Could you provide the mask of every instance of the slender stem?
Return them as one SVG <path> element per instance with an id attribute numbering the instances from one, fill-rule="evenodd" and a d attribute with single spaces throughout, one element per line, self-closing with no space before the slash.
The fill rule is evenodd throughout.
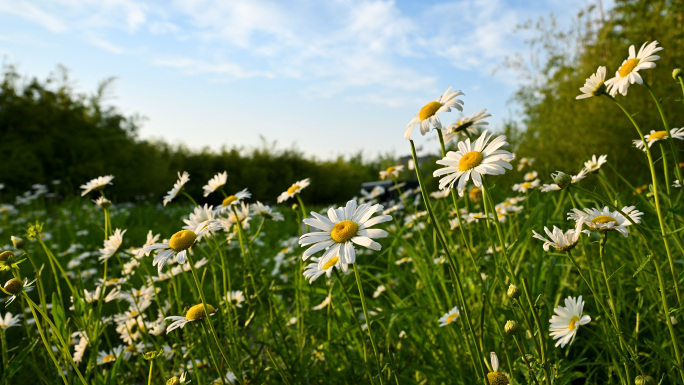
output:
<path id="1" fill-rule="evenodd" d="M 277 371 L 286 385 L 290 385 L 291 384 L 288 378 L 283 371 L 271 353 L 270 348 L 266 348 L 266 351 L 269 358 L 272 363 L 275 367 Z"/>
<path id="2" fill-rule="evenodd" d="M 515 342 L 529 371 L 534 381 L 537 385 L 539 385 L 539 382 L 533 370 L 530 365 L 529 361 L 528 361 L 524 350 L 520 342 L 517 338 L 517 336 L 513 336 Z M 548 381 L 548 377 L 547 375 L 547 379 Z"/>
<path id="3" fill-rule="evenodd" d="M 61 377 L 65 385 L 69 385 L 63 371 L 55 357 L 52 351 L 51 345 L 48 342 L 44 334 L 41 326 L 37 316 L 33 307 L 34 306 L 30 306 L 31 311 L 36 322 L 36 325 L 39 331 L 43 344 Z M 85 381 L 84 384 L 88 384 Z"/>
<path id="4" fill-rule="evenodd" d="M 661 103 L 648 83 L 644 80 L 643 84 L 645 85 L 654 100 L 660 114 L 667 136 L 674 159 L 674 162 L 677 166 L 675 171 L 680 182 L 683 184 L 681 171 L 678 165 L 679 163 L 678 154 L 674 144 L 670 130 L 670 128 L 663 110 Z M 648 145 L 645 141 L 643 145 Z M 668 185 L 668 195 L 669 193 L 669 183 Z"/>
<path id="5" fill-rule="evenodd" d="M 150 368 L 148 376 L 148 385 L 151 385 L 152 383 L 152 378 L 153 368 L 154 360 L 151 360 L 150 363 Z"/>
<path id="6" fill-rule="evenodd" d="M 532 311 L 533 317 L 539 331 L 540 348 L 541 354 L 542 366 L 545 372 L 546 376 L 545 375 L 547 384 L 551 384 L 551 380 L 548 365 L 546 354 L 546 344 L 544 339 L 545 335 L 539 316 L 536 311 L 533 304 L 531 299 L 529 286 L 527 278 L 523 278 L 523 287 L 529 306 Z M 532 337 L 534 338 L 534 334 Z"/>
<path id="7" fill-rule="evenodd" d="M 371 330 L 371 320 L 369 314 L 368 314 L 362 285 L 356 262 L 353 266 L 355 276 L 360 296 L 368 333 L 374 353 L 378 371 L 380 383 L 383 384 L 382 373 L 382 369 L 377 349 Z"/>
<path id="8" fill-rule="evenodd" d="M 488 187 L 483 176 L 482 181 L 483 198 L 485 205 L 489 203 L 490 210 L 491 210 L 500 245 L 509 269 L 510 271 L 510 277 L 513 284 L 515 284 L 516 274 L 509 256 L 508 255 L 507 248 L 505 242 L 505 237 L 502 229 L 501 224 L 498 219 L 498 214 L 493 203 L 491 195 Z"/>

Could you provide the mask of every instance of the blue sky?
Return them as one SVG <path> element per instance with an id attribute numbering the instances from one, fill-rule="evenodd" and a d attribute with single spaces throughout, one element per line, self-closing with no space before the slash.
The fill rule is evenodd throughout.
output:
<path id="1" fill-rule="evenodd" d="M 0 0 L 0 54 L 6 63 L 17 65 L 20 73 L 44 78 L 60 64 L 70 69 L 77 91 L 92 92 L 100 81 L 111 76 L 117 77 L 109 102 L 127 114 L 139 113 L 147 118 L 139 132 L 142 139 L 161 138 L 172 144 L 183 143 L 193 149 L 259 145 L 260 134 L 283 148 L 293 146 L 320 160 L 361 151 L 367 157 L 390 153 L 400 156 L 411 150 L 403 135 L 406 125 L 423 105 L 440 95 L 450 86 L 463 91 L 464 112 L 467 116 L 485 107 L 494 116 L 489 119 L 492 129 L 500 128 L 504 118 L 515 116 L 515 105 L 506 104 L 521 82 L 510 70 L 493 71 L 507 55 L 526 51 L 521 34 L 512 34 L 516 25 L 554 12 L 562 25 L 570 25 L 577 10 L 586 5 L 590 0 L 506 1 L 502 0 L 422 1 L 377 1 L 343 0 L 328 1 L 204 0 L 149 1 L 127 0 Z M 438 147 L 436 141 L 414 130 L 413 139 L 428 150 Z M 456 111 L 440 115 L 445 126 L 463 115 Z"/>

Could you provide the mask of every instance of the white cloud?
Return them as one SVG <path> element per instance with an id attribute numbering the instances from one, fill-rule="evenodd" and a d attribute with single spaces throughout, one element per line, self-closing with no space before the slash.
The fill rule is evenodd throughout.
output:
<path id="1" fill-rule="evenodd" d="M 0 12 L 4 12 L 18 16 L 38 24 L 52 32 L 58 33 L 61 32 L 65 32 L 68 28 L 63 22 L 52 14 L 45 11 L 39 7 L 26 1 L 18 0 L 0 0 Z"/>
<path id="2" fill-rule="evenodd" d="M 246 70 L 242 67 L 234 63 L 227 62 L 211 63 L 190 58 L 184 58 L 174 58 L 158 59 L 153 62 L 156 65 L 164 67 L 176 68 L 190 75 L 207 74 L 212 74 L 225 76 L 229 78 L 247 78 L 258 77 L 273 78 L 273 74 L 267 72 Z"/>

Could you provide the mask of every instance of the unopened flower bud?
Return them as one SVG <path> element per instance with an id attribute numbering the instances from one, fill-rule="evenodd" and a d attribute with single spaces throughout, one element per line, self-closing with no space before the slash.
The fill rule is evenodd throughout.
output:
<path id="1" fill-rule="evenodd" d="M 678 80 L 683 76 L 684 76 L 682 73 L 682 69 L 680 68 L 675 68 L 672 73 L 672 77 L 676 80 Z"/>
<path id="2" fill-rule="evenodd" d="M 1 253 L 0 254 L 0 263 L 5 262 L 11 258 L 14 257 L 15 254 L 11 251 L 8 250 Z"/>
<path id="3" fill-rule="evenodd" d="M 559 187 L 560 189 L 564 189 L 568 187 L 572 182 L 572 176 L 567 174 L 560 171 L 555 172 L 557 173 L 552 173 L 551 175 L 554 181 Z"/>
<path id="4" fill-rule="evenodd" d="M 294 203 L 292 206 L 292 210 L 295 211 L 298 209 L 298 204 Z"/>
<path id="5" fill-rule="evenodd" d="M 23 287 L 24 286 L 22 281 L 16 278 L 11 279 L 5 283 L 4 288 L 5 291 L 13 295 L 17 295 L 18 294 L 22 291 Z"/>
<path id="6" fill-rule="evenodd" d="M 504 328 L 505 333 L 512 336 L 518 334 L 521 330 L 521 328 L 517 321 L 513 320 L 508 320 L 505 325 Z"/>
<path id="7" fill-rule="evenodd" d="M 12 242 L 14 247 L 18 249 L 23 249 L 25 246 L 25 240 L 19 237 L 11 236 L 11 242 Z"/>
<path id="8" fill-rule="evenodd" d="M 175 376 L 171 378 L 166 382 L 166 385 L 180 385 L 180 381 L 179 377 Z"/>
<path id="9" fill-rule="evenodd" d="M 510 298 L 515 299 L 519 298 L 522 292 L 521 289 L 516 286 L 512 284 L 510 284 L 508 290 L 507 289 L 507 294 Z"/>
<path id="10" fill-rule="evenodd" d="M 646 375 L 637 375 L 635 379 L 635 385 L 656 385 L 656 381 L 650 376 Z"/>

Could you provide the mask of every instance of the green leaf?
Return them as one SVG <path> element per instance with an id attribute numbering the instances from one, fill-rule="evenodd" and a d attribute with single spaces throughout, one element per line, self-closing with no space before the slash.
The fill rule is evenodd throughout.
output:
<path id="1" fill-rule="evenodd" d="M 652 257 L 652 255 L 648 255 L 645 260 L 639 267 L 635 272 L 632 277 L 636 277 L 646 266 L 650 261 Z"/>
<path id="2" fill-rule="evenodd" d="M 55 325 L 57 329 L 60 333 L 65 341 L 68 339 L 66 335 L 66 318 L 64 310 L 61 303 L 58 299 L 56 292 L 52 292 L 52 302 L 53 306 L 52 309 L 52 313 Z"/>
<path id="3" fill-rule="evenodd" d="M 668 360 L 674 367 L 681 370 L 677 363 L 671 355 L 666 352 L 652 341 L 645 339 L 646 344 L 653 350 L 661 356 Z"/>

